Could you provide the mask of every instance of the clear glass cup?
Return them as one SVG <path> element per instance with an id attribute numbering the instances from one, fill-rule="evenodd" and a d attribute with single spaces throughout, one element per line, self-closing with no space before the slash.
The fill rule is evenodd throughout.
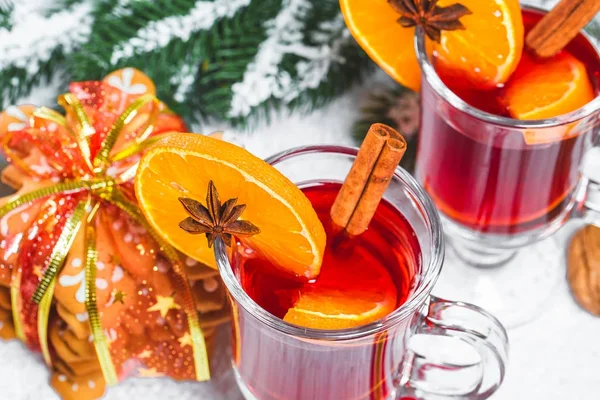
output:
<path id="1" fill-rule="evenodd" d="M 494 313 L 505 326 L 512 327 L 531 321 L 548 308 L 549 297 L 555 292 L 556 285 L 564 279 L 564 248 L 549 237 L 572 218 L 582 218 L 599 225 L 598 200 L 589 194 L 598 193 L 599 183 L 582 168 L 586 157 L 593 157 L 589 150 L 598 145 L 598 124 L 600 117 L 600 97 L 576 111 L 556 118 L 534 121 L 523 121 L 489 114 L 471 106 L 452 92 L 440 79 L 427 52 L 423 32 L 418 32 L 416 42 L 416 48 L 422 71 L 421 105 L 422 113 L 416 168 L 416 176 L 440 211 L 450 246 L 460 260 L 442 277 L 443 294 L 480 305 Z M 593 42 L 582 33 L 569 45 L 568 50 L 580 57 L 594 72 L 592 79 L 597 82 L 600 72 L 600 56 Z M 534 24 L 545 12 L 531 7 L 524 7 L 524 19 Z"/>
<path id="2" fill-rule="evenodd" d="M 233 318 L 233 366 L 237 382 L 247 400 L 368 400 L 412 399 L 424 397 L 434 399 L 485 399 L 495 391 L 503 380 L 508 349 L 508 340 L 504 328 L 493 316 L 473 305 L 440 299 L 430 294 L 440 273 L 444 257 L 444 243 L 440 218 L 432 202 L 415 180 L 404 169 L 398 168 L 385 195 L 386 199 L 404 215 L 414 229 L 422 251 L 421 269 L 416 275 L 413 292 L 405 303 L 383 319 L 358 328 L 335 330 L 308 329 L 287 323 L 262 308 L 242 289 L 236 256 L 229 257 L 227 249 L 221 240 L 215 244 L 215 254 L 220 273 L 229 293 Z M 289 150 L 266 160 L 297 185 L 304 186 L 313 182 L 343 182 L 356 156 L 356 150 L 337 146 L 313 146 Z"/>

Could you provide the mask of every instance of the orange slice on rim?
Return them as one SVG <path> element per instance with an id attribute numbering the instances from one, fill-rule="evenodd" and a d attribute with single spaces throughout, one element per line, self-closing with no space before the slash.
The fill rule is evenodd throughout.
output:
<path id="1" fill-rule="evenodd" d="M 341 9 L 347 26 L 356 40 L 369 56 L 373 60 L 389 75 L 399 83 L 416 91 L 420 86 L 420 69 L 413 46 L 415 28 L 403 28 L 398 23 L 399 14 L 389 5 L 387 0 L 340 0 Z"/>
<path id="2" fill-rule="evenodd" d="M 179 201 L 178 197 L 187 197 L 200 201 L 204 206 L 209 181 L 213 180 L 222 201 L 238 197 L 238 203 L 247 205 L 240 219 L 249 220 L 260 229 L 261 233 L 243 239 L 245 244 L 273 263 L 295 274 L 310 278 L 318 275 L 322 261 L 326 238 L 325 232 L 309 200 L 292 182 L 271 166 L 238 146 L 199 134 L 175 133 L 161 140 L 146 153 L 140 162 L 135 181 L 136 194 L 141 207 L 150 224 L 173 246 L 187 255 L 209 266 L 216 267 L 212 249 L 208 248 L 207 239 L 203 236 L 191 235 L 180 228 L 178 224 L 189 216 Z"/>
<path id="3" fill-rule="evenodd" d="M 441 43 L 434 45 L 436 69 L 440 75 L 446 76 L 446 82 L 450 79 L 454 84 L 462 81 L 469 86 L 479 88 L 493 88 L 506 82 L 517 68 L 523 51 L 524 41 L 524 28 L 520 5 L 518 0 L 496 0 L 492 1 L 472 0 L 440 0 L 437 4 L 443 8 L 457 2 L 467 7 L 473 13 L 460 19 L 466 29 L 442 33 Z"/>
<path id="4" fill-rule="evenodd" d="M 473 0 L 440 0 L 437 5 L 444 8 L 457 2 L 467 7 L 472 13 L 459 19 L 467 29 L 454 31 L 442 31 L 441 44 L 433 44 L 437 57 L 437 66 L 449 77 L 458 78 L 476 87 L 494 87 L 501 83 L 506 82 L 518 64 L 523 48 L 524 30 L 521 12 L 518 0 L 497 0 L 493 1 Z M 397 20 L 400 16 L 386 0 L 340 0 L 341 9 L 348 27 L 353 36 L 370 57 L 397 82 L 414 90 L 418 90 L 420 86 L 420 70 L 413 46 L 415 29 L 401 27 Z"/>

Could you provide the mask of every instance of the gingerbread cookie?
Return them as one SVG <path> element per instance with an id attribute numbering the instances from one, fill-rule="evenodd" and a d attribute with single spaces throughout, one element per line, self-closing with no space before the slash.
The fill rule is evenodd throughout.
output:
<path id="1" fill-rule="evenodd" d="M 0 286 L 0 308 L 8 310 L 11 310 L 11 305 L 10 288 L 8 287 L 4 287 Z"/>
<path id="2" fill-rule="evenodd" d="M 226 294 L 224 286 L 221 280 L 217 277 L 212 277 L 198 281 L 192 282 L 191 284 L 197 310 L 201 313 L 207 313 L 220 310 L 226 307 Z"/>
<path id="3" fill-rule="evenodd" d="M 101 372 L 96 373 L 89 376 L 81 377 L 73 377 L 57 371 L 52 374 L 50 383 L 62 400 L 94 400 L 99 399 L 104 395 L 106 386 Z"/>

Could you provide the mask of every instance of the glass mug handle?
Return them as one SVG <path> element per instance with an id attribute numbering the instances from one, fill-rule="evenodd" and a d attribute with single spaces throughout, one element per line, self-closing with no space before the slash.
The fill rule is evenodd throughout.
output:
<path id="1" fill-rule="evenodd" d="M 399 380 L 400 385 L 395 400 L 424 399 L 465 399 L 474 400 L 485 399 L 495 392 L 503 381 L 508 355 L 508 339 L 505 329 L 496 318 L 479 307 L 466 303 L 450 301 L 431 296 L 427 314 L 418 314 L 413 321 L 413 335 L 441 336 L 463 342 L 455 344 L 454 349 L 459 345 L 469 345 L 479 356 L 477 360 L 460 364 L 441 361 L 443 354 L 430 355 L 431 351 L 422 352 L 409 348 L 401 366 Z M 449 350 L 446 345 L 443 350 Z"/>
<path id="2" fill-rule="evenodd" d="M 575 211 L 575 217 L 581 218 L 587 223 L 600 227 L 600 136 L 599 134 L 597 146 L 589 150 L 585 155 L 582 167 L 582 190 L 578 195 L 577 203 L 579 205 Z"/>

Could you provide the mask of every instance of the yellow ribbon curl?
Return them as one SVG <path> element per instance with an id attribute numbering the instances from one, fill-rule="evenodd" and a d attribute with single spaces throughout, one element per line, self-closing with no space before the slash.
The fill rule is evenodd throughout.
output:
<path id="1" fill-rule="evenodd" d="M 43 356 L 47 365 L 52 366 L 51 357 L 48 344 L 47 331 L 48 320 L 50 312 L 56 279 L 58 271 L 63 264 L 72 245 L 85 213 L 90 201 L 89 197 L 88 200 L 79 202 L 72 214 L 67 221 L 52 251 L 49 264 L 45 271 L 41 281 L 33 295 L 33 299 L 35 303 L 39 304 L 38 315 L 38 335 Z"/>
<path id="2" fill-rule="evenodd" d="M 102 328 L 97 307 L 97 295 L 95 289 L 97 261 L 96 236 L 96 231 L 94 225 L 94 219 L 100 203 L 96 203 L 93 208 L 88 217 L 86 229 L 86 250 L 85 277 L 86 285 L 85 302 L 89 317 L 91 330 L 94 340 L 94 344 L 101 368 L 107 385 L 112 386 L 118 382 L 118 377 L 110 356 L 107 339 Z"/>
<path id="3" fill-rule="evenodd" d="M 89 137 L 94 129 L 80 101 L 73 95 L 68 93 L 59 97 L 59 102 L 77 121 L 77 129 L 71 132 L 79 146 L 90 169 L 97 175 L 91 179 L 65 182 L 39 189 L 18 197 L 0 208 L 0 218 L 17 208 L 30 202 L 56 194 L 86 190 L 92 194 L 117 206 L 145 228 L 158 244 L 161 250 L 171 262 L 178 281 L 179 287 L 183 288 L 183 307 L 186 313 L 192 341 L 193 354 L 197 381 L 210 380 L 210 374 L 206 347 L 190 288 L 178 255 L 175 249 L 163 240 L 147 222 L 136 205 L 128 201 L 116 186 L 132 177 L 136 168 L 135 164 L 116 179 L 104 175 L 110 162 L 123 159 L 142 151 L 157 140 L 158 136 L 150 137 L 159 111 L 159 101 L 152 95 L 144 95 L 137 99 L 116 119 L 92 163 L 90 163 Z M 55 282 L 85 214 L 88 213 L 86 229 L 86 299 L 85 303 L 97 356 L 107 385 L 115 385 L 119 380 L 109 352 L 109 345 L 104 334 L 96 302 L 95 281 L 97 256 L 94 218 L 99 205 L 97 201 L 92 205 L 92 196 L 88 196 L 87 201 L 80 202 L 67 222 L 51 254 L 50 263 L 36 289 L 33 300 L 39 304 L 38 317 L 38 333 L 44 359 L 51 366 L 51 359 L 47 338 L 47 325 Z M 152 104 L 152 109 L 144 125 L 140 129 L 144 131 L 131 145 L 111 157 L 110 153 L 124 127 L 133 120 L 138 112 L 147 104 Z M 20 315 L 19 289 L 21 270 L 14 272 L 11 284 L 11 294 L 15 331 L 18 338 L 24 340 L 23 326 Z M 66 118 L 50 109 L 38 108 L 34 113 L 35 117 L 45 119 L 69 128 Z M 8 142 L 4 141 L 4 148 Z"/>
<path id="4" fill-rule="evenodd" d="M 13 272 L 11 280 L 10 291 L 13 321 L 15 332 L 16 337 L 21 341 L 25 342 L 25 336 L 20 316 L 20 311 L 21 307 L 20 296 L 21 269 L 19 268 L 17 271 Z"/>
<path id="5" fill-rule="evenodd" d="M 89 137 L 95 133 L 95 131 L 83 106 L 78 98 L 70 92 L 62 95 L 58 97 L 58 102 L 67 112 L 67 116 L 72 112 L 77 122 L 75 131 L 71 131 L 84 159 L 91 171 L 93 169 L 90 161 L 91 153 L 89 142 Z M 65 123 L 64 127 L 68 128 L 65 118 Z M 51 121 L 57 122 L 54 117 Z"/>

